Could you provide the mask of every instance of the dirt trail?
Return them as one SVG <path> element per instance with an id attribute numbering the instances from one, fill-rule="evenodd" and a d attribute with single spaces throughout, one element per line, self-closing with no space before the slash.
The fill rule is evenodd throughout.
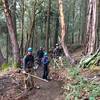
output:
<path id="1" fill-rule="evenodd" d="M 38 80 L 36 80 L 36 84 L 40 86 L 40 89 L 34 89 L 26 93 L 24 90 L 23 81 L 22 82 L 23 78 L 23 74 L 15 71 L 13 70 L 9 72 L 9 73 L 2 76 L 0 76 L 0 100 L 66 100 L 64 99 L 65 97 L 63 95 L 63 89 L 61 87 L 63 86 L 63 82 L 60 80 L 61 81 L 57 80 L 54 80 L 54 79 L 48 82 L 48 83 Z M 74 54 L 73 52 L 73 55 L 75 59 L 80 59 L 82 51 L 80 49 L 78 52 L 77 50 Z M 37 72 L 36 72 L 39 77 L 42 77 L 43 70 L 42 67 L 40 67 Z M 65 72 L 66 74 L 66 70 L 64 70 L 61 72 L 63 73 L 59 72 L 58 71 L 59 75 L 62 75 L 63 78 L 64 74 Z M 56 78 L 59 78 L 59 76 L 56 76 Z"/>
<path id="2" fill-rule="evenodd" d="M 47 83 L 39 80 L 36 80 L 36 84 L 40 86 L 40 89 L 34 89 L 26 93 L 24 90 L 23 85 L 23 80 L 22 82 L 23 76 L 23 74 L 16 72 L 12 71 L 8 73 L 9 74 L 4 75 L 1 77 L 0 78 L 0 100 L 64 100 L 63 94 L 63 90 L 61 89 L 62 85 L 62 83 L 63 82 L 59 81 L 52 80 Z M 41 68 L 40 67 L 37 73 L 39 77 L 40 75 L 41 77 L 42 73 Z"/>

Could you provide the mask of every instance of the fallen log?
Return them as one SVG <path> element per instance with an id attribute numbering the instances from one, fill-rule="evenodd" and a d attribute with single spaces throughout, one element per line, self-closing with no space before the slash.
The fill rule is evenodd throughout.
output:
<path id="1" fill-rule="evenodd" d="M 90 65 L 95 65 L 99 62 L 97 61 L 100 61 L 100 46 L 97 51 L 92 55 L 88 55 L 82 58 L 80 62 L 79 61 L 79 66 L 78 67 L 84 68 L 88 68 L 92 66 Z"/>

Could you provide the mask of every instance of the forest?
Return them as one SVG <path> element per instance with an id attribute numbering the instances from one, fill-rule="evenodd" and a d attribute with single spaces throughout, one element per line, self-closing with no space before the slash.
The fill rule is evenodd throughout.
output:
<path id="1" fill-rule="evenodd" d="M 100 100 L 100 0 L 0 0 L 0 100 Z M 36 89 L 26 90 L 25 85 L 26 87 L 25 79 L 27 75 L 27 82 L 29 82 L 33 84 L 39 85 L 39 89 L 35 88 Z M 34 59 L 32 63 L 34 65 L 27 65 L 26 62 L 26 58 L 28 55 L 33 57 Z M 35 72 L 29 72 L 30 66 L 31 68 Z M 30 82 L 30 78 L 34 80 L 34 83 Z M 42 58 L 41 55 L 39 51 L 43 53 Z M 46 56 L 48 62 L 46 62 L 45 58 Z M 24 69 L 26 65 L 28 70 Z"/>

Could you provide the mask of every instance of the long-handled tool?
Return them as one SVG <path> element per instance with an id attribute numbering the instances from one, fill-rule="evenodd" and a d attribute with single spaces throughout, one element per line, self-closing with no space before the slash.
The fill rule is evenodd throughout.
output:
<path id="1" fill-rule="evenodd" d="M 25 73 L 27 72 L 23 73 L 33 77 L 43 81 L 45 82 L 49 82 L 47 81 L 49 80 L 43 79 L 35 75 L 33 75 L 29 73 Z"/>

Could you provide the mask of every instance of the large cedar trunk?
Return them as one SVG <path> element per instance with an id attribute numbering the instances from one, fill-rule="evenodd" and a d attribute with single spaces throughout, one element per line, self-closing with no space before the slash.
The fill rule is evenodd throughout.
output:
<path id="1" fill-rule="evenodd" d="M 75 61 L 74 60 L 69 54 L 67 46 L 66 46 L 64 41 L 65 39 L 65 34 L 67 31 L 66 32 L 67 28 L 66 30 L 67 25 L 65 25 L 65 21 L 64 18 L 65 20 L 64 16 L 63 5 L 63 0 L 58 0 L 59 6 L 59 10 L 60 16 L 58 17 L 60 17 L 61 31 L 61 44 L 63 48 L 66 58 L 70 61 L 71 64 L 74 64 Z"/>
<path id="2" fill-rule="evenodd" d="M 96 0 L 89 0 L 88 7 L 89 12 L 88 10 L 87 22 L 87 26 L 86 37 L 86 48 L 85 53 L 88 55 L 92 54 L 94 52 L 95 48 L 96 34 Z"/>
<path id="3" fill-rule="evenodd" d="M 15 28 L 14 27 L 12 18 L 10 9 L 9 8 L 8 0 L 2 0 L 3 4 L 4 10 L 5 15 L 7 24 L 9 34 L 12 46 L 12 49 L 14 58 L 14 62 L 18 62 L 19 60 L 19 51 L 18 42 L 17 42 Z"/>

